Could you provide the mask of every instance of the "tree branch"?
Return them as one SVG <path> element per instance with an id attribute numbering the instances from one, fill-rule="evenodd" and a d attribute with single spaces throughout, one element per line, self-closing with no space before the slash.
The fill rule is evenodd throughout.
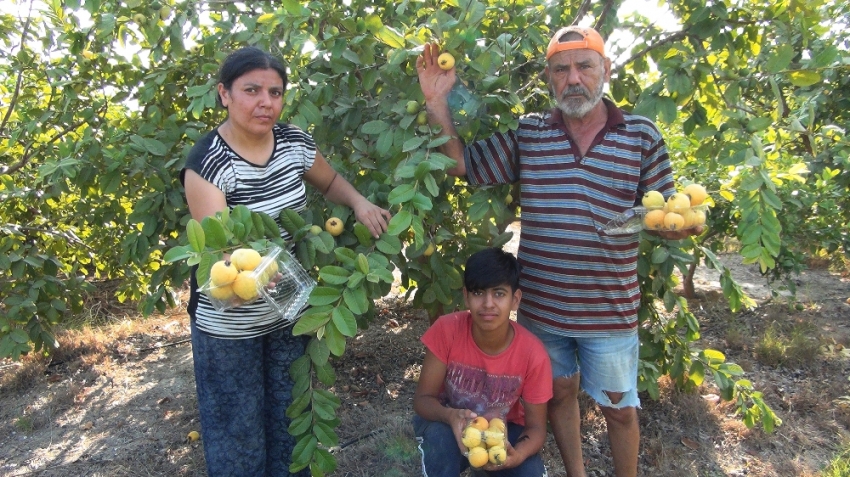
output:
<path id="1" fill-rule="evenodd" d="M 687 37 L 687 30 L 683 30 L 667 36 L 656 43 L 647 45 L 644 49 L 630 57 L 620 65 L 620 68 L 646 55 L 653 50 L 661 46 L 679 41 Z"/>
<path id="2" fill-rule="evenodd" d="M 7 110 L 0 124 L 0 136 L 2 136 L 3 132 L 16 105 L 22 83 L 23 69 L 21 69 L 18 74 L 14 91 Z M 21 33 L 21 48 L 23 48 L 31 24 L 32 18 L 31 12 L 33 6 L 34 0 L 31 0 L 28 13 L 27 14 L 27 19 Z"/>

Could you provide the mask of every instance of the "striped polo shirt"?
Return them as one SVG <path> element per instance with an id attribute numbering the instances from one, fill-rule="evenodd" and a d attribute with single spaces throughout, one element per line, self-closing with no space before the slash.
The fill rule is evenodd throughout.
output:
<path id="1" fill-rule="evenodd" d="M 196 143 L 190 152 L 184 169 L 191 169 L 224 193 L 228 207 L 243 205 L 254 211 L 264 212 L 274 218 L 281 230 L 281 235 L 287 242 L 291 238 L 279 223 L 279 213 L 286 208 L 302 211 L 306 206 L 306 191 L 303 179 L 304 173 L 312 167 L 316 153 L 316 146 L 311 136 L 294 126 L 286 124 L 277 124 L 273 129 L 275 141 L 274 150 L 268 162 L 261 166 L 247 161 L 230 148 L 219 134 L 217 129 L 207 134 Z M 192 272 L 190 301 L 188 311 L 199 329 L 217 338 L 249 338 L 263 335 L 287 325 L 285 320 L 263 300 L 224 311 L 217 311 L 204 293 L 197 292 L 198 284 Z"/>
<path id="2" fill-rule="evenodd" d="M 569 336 L 605 336 L 635 332 L 640 298 L 636 269 L 639 234 L 609 236 L 597 230 L 616 215 L 635 205 L 646 191 L 657 190 L 668 196 L 674 188 L 671 166 L 664 141 L 656 126 L 648 119 L 624 112 L 605 98 L 609 119 L 584 156 L 574 147 L 559 110 L 521 117 L 517 130 L 500 133 L 466 146 L 464 151 L 468 182 L 473 185 L 489 185 L 519 182 L 522 202 L 522 225 L 518 258 L 523 267 L 521 282 L 523 294 L 519 312 L 553 333 Z"/>

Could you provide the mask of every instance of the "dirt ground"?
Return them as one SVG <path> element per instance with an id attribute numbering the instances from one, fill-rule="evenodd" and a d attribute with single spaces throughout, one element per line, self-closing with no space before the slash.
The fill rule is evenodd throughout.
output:
<path id="1" fill-rule="evenodd" d="M 738 256 L 723 256 L 734 275 L 760 306 L 734 316 L 722 299 L 716 271 L 700 268 L 695 283 L 699 297 L 689 305 L 702 324 L 702 345 L 724 352 L 729 360 L 740 365 L 784 423 L 772 434 L 747 429 L 734 414 L 734 406 L 718 399 L 716 389 L 709 381 L 695 394 L 683 394 L 664 383 L 661 399 L 654 401 L 642 395 L 640 474 L 657 476 L 816 476 L 847 441 L 850 424 L 850 347 L 850 280 L 821 268 L 811 268 L 799 276 L 797 302 L 781 297 L 772 299 L 758 270 L 740 264 Z M 170 315 L 153 317 L 141 324 L 130 314 L 104 330 L 88 330 L 69 337 L 77 345 L 73 354 L 21 363 L 0 361 L 0 476 L 205 476 L 201 441 L 187 441 L 189 431 L 199 430 L 187 317 L 181 308 Z M 340 444 L 334 451 L 339 465 L 333 476 L 419 476 L 417 455 L 410 426 L 412 398 L 424 350 L 418 339 L 429 324 L 425 313 L 411 308 L 403 299 L 392 295 L 379 304 L 379 314 L 372 326 L 350 341 L 345 356 L 335 361 L 337 380 L 334 390 L 344 402 L 338 411 Z M 604 421 L 590 400 L 582 399 L 583 449 L 588 476 L 613 476 Z M 795 361 L 770 362 L 759 338 L 767 332 L 781 333 L 800 329 L 798 344 L 814 351 Z M 551 435 L 543 451 L 550 477 L 565 475 Z"/>

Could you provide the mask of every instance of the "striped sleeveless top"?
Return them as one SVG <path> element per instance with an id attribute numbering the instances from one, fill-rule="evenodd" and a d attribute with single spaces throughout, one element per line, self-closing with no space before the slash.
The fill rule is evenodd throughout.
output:
<path id="1" fill-rule="evenodd" d="M 212 131 L 199 140 L 189 153 L 184 169 L 192 170 L 224 192 L 228 207 L 243 205 L 254 211 L 264 212 L 274 218 L 280 228 L 279 213 L 286 208 L 302 211 L 306 206 L 306 191 L 303 179 L 304 173 L 312 167 L 316 152 L 316 146 L 311 136 L 294 126 L 286 124 L 277 124 L 273 129 L 275 141 L 274 150 L 267 164 L 260 166 L 246 161 L 228 146 L 216 130 Z M 197 292 L 198 284 L 193 270 L 189 313 L 199 329 L 217 338 L 249 338 L 263 335 L 287 325 L 280 315 L 262 300 L 225 311 L 216 311 L 204 293 Z M 281 226 L 281 235 L 286 241 L 291 238 Z"/>

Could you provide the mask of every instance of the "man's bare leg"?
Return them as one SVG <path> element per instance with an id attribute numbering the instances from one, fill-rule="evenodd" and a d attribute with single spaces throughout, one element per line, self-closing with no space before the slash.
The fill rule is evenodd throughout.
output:
<path id="1" fill-rule="evenodd" d="M 580 411 L 578 399 L 580 376 L 577 372 L 569 378 L 561 377 L 555 379 L 553 383 L 553 397 L 548 406 L 548 412 L 549 422 L 565 467 L 566 472 L 568 477 L 586 477 L 583 461 L 580 428 Z"/>
<path id="2" fill-rule="evenodd" d="M 639 448 L 639 425 L 636 407 L 626 407 L 618 409 L 600 406 L 601 411 L 606 421 L 615 473 L 616 477 L 636 477 Z M 608 393 L 610 399 L 615 404 L 622 399 L 622 393 Z"/>

